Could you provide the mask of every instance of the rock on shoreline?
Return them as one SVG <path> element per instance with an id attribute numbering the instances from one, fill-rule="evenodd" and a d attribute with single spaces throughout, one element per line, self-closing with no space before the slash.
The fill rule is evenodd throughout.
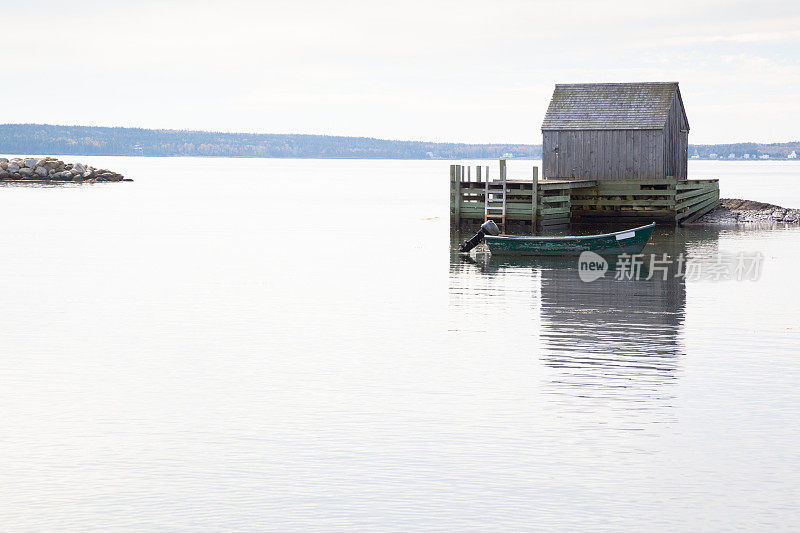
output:
<path id="1" fill-rule="evenodd" d="M 721 206 L 699 218 L 696 222 L 702 223 L 733 224 L 739 223 L 768 222 L 800 223 L 800 209 L 787 209 L 772 204 L 738 199 L 721 199 Z"/>
<path id="2" fill-rule="evenodd" d="M 16 180 L 47 181 L 98 182 L 117 182 L 126 179 L 121 174 L 104 169 L 100 169 L 80 163 L 67 163 L 51 157 L 43 158 L 0 158 L 0 181 Z"/>

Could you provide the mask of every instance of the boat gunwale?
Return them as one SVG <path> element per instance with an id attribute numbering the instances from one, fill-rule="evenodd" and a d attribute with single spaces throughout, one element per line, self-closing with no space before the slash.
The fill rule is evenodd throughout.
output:
<path id="1" fill-rule="evenodd" d="M 503 234 L 495 236 L 486 235 L 484 238 L 487 240 L 515 240 L 538 241 L 565 241 L 585 239 L 597 239 L 616 236 L 621 234 L 654 228 L 656 223 L 652 222 L 649 224 L 638 227 L 605 234 L 600 234 L 581 236 L 536 236 L 514 235 L 509 235 Z"/>

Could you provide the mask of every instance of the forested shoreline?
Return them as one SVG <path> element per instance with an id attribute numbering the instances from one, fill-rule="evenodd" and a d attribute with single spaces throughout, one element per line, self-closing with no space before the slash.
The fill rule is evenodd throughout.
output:
<path id="1" fill-rule="evenodd" d="M 424 159 L 478 159 L 506 157 L 541 158 L 541 146 L 518 144 L 473 144 L 386 140 L 374 138 L 295 134 L 259 134 L 107 127 L 81 126 L 62 126 L 35 124 L 2 124 L 0 128 L 0 153 L 15 154 L 91 155 L 123 156 L 197 156 L 224 157 L 325 158 Z"/>
<path id="2" fill-rule="evenodd" d="M 0 124 L 0 153 L 9 154 L 72 155 L 81 156 L 149 156 L 304 158 L 401 159 L 480 159 L 509 158 L 541 158 L 541 144 L 470 144 L 391 140 L 371 138 L 297 134 L 265 134 L 86 126 L 69 126 L 38 124 Z M 800 142 L 767 144 L 745 143 L 689 146 L 689 157 L 704 159 L 795 159 L 800 151 Z"/>

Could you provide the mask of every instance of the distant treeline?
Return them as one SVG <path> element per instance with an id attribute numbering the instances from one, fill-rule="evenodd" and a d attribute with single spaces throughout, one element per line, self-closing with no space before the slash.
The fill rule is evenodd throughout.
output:
<path id="1" fill-rule="evenodd" d="M 759 143 L 746 143 L 703 145 L 689 145 L 689 157 L 704 159 L 797 159 L 800 154 L 800 142 L 794 142 L 765 144 Z"/>
<path id="2" fill-rule="evenodd" d="M 17 154 L 133 156 L 205 156 L 230 157 L 407 159 L 487 159 L 504 157 L 527 158 L 541 158 L 541 146 L 518 144 L 470 144 L 383 140 L 373 138 L 291 134 L 258 134 L 106 127 L 64 126 L 33 124 L 2 124 L 0 128 L 0 153 Z"/>
<path id="3" fill-rule="evenodd" d="M 306 158 L 424 159 L 459 159 L 542 158 L 542 145 L 524 144 L 472 144 L 385 140 L 372 138 L 292 134 L 259 134 L 107 127 L 46 125 L 42 124 L 1 124 L 0 129 L 0 153 L 19 155 L 32 154 L 42 155 L 177 156 Z M 760 158 L 795 159 L 800 152 L 800 142 L 768 144 L 746 143 L 711 145 L 689 145 L 688 157 L 707 159 L 756 159 Z"/>

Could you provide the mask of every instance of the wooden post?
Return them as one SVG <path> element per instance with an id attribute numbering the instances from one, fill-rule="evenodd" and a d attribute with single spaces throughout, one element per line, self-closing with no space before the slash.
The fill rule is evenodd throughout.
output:
<path id="1" fill-rule="evenodd" d="M 536 235 L 537 223 L 538 192 L 538 167 L 534 165 L 532 173 L 532 194 L 531 198 L 532 204 L 532 211 L 531 217 L 532 230 L 531 228 L 532 235 Z"/>
<path id="2" fill-rule="evenodd" d="M 481 183 L 482 179 L 481 172 L 482 168 L 479 164 L 477 167 L 476 165 L 476 181 L 477 183 Z"/>
<path id="3" fill-rule="evenodd" d="M 471 168 L 469 165 L 467 168 L 467 182 L 471 183 Z"/>
<path id="4" fill-rule="evenodd" d="M 506 178 L 506 160 L 502 158 L 499 162 L 500 166 L 500 180 L 505 182 Z"/>
<path id="5" fill-rule="evenodd" d="M 677 226 L 679 223 L 677 213 L 677 178 L 672 176 L 668 176 L 667 180 L 671 187 L 672 197 L 670 198 L 671 202 L 671 210 L 674 214 L 675 225 Z"/>
<path id="6" fill-rule="evenodd" d="M 488 164 L 485 168 L 485 184 L 484 203 L 485 207 L 489 201 L 489 181 L 490 183 L 489 168 Z M 484 221 L 488 221 L 488 217 L 485 217 Z M 485 212 L 486 214 L 486 209 Z"/>
<path id="7" fill-rule="evenodd" d="M 455 187 L 455 208 L 454 217 L 456 226 L 460 228 L 460 223 L 461 219 L 460 215 L 461 199 L 461 181 L 463 173 L 463 166 L 458 165 L 460 166 L 456 166 Z"/>
<path id="8" fill-rule="evenodd" d="M 455 181 L 456 171 L 456 165 L 451 164 L 450 167 L 450 223 L 452 227 L 454 225 L 455 217 L 455 206 L 457 202 L 456 193 Z"/>
<path id="9" fill-rule="evenodd" d="M 485 183 L 484 198 L 485 215 L 484 222 L 489 220 L 488 213 L 489 215 L 488 208 L 489 200 L 490 196 L 489 189 L 489 185 L 488 172 L 487 174 L 487 178 Z"/>

